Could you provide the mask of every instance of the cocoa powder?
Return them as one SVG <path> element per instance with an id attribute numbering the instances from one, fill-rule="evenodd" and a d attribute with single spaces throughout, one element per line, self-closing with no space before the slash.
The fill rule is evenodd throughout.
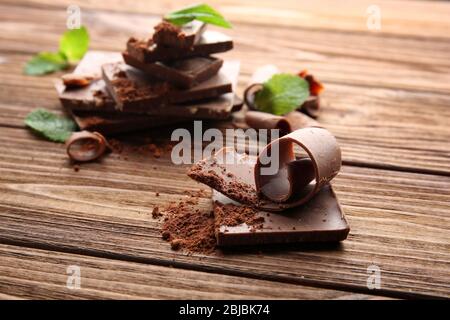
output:
<path id="1" fill-rule="evenodd" d="M 191 252 L 207 254 L 212 253 L 215 249 L 216 245 L 216 241 L 214 229 L 214 216 L 212 211 L 199 209 L 190 201 L 180 201 L 182 202 L 171 204 L 164 210 L 165 216 L 161 232 L 163 240 L 170 242 L 172 250 L 178 250 L 182 249 Z"/>
<path id="2" fill-rule="evenodd" d="M 171 250 L 184 250 L 191 253 L 211 254 L 215 251 L 217 243 L 215 235 L 216 231 L 222 226 L 236 226 L 244 223 L 251 227 L 252 232 L 263 227 L 264 218 L 257 215 L 257 210 L 247 206 L 235 205 L 231 204 L 223 205 L 218 202 L 214 203 L 214 211 L 195 208 L 199 199 L 195 196 L 177 203 L 171 203 L 163 210 L 165 214 L 164 221 L 161 231 L 161 236 L 163 240 L 170 242 Z"/>

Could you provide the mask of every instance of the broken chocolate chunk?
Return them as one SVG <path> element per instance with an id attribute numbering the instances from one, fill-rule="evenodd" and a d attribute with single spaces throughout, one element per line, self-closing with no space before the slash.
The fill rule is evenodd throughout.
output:
<path id="1" fill-rule="evenodd" d="M 127 64 L 139 69 L 150 76 L 167 81 L 182 88 L 190 88 L 209 79 L 218 73 L 223 64 L 223 60 L 212 57 L 196 57 L 183 59 L 171 62 L 142 63 L 138 60 L 132 57 L 128 52 L 124 52 L 123 55 L 124 60 Z"/>
<path id="2" fill-rule="evenodd" d="M 163 21 L 154 27 L 153 42 L 160 46 L 173 47 L 187 49 L 191 48 L 194 44 L 198 42 L 206 27 L 206 23 L 199 21 L 195 20 L 186 24 L 181 27 L 175 25 L 167 21 Z"/>

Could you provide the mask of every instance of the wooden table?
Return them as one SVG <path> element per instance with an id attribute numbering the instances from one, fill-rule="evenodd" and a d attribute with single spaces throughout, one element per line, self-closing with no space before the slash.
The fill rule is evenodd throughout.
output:
<path id="1" fill-rule="evenodd" d="M 273 62 L 288 73 L 306 68 L 324 82 L 326 102 L 319 120 L 336 135 L 343 149 L 344 167 L 333 183 L 352 227 L 348 239 L 338 246 L 291 246 L 276 249 L 248 250 L 203 256 L 171 251 L 168 244 L 160 239 L 160 222 L 151 218 L 152 207 L 185 198 L 185 190 L 199 190 L 203 187 L 185 176 L 185 167 L 171 165 L 168 153 L 159 158 L 130 154 L 125 156 L 113 153 L 100 162 L 82 165 L 77 173 L 68 162 L 63 145 L 41 140 L 24 127 L 23 119 L 33 108 L 42 107 L 62 112 L 52 82 L 60 73 L 42 77 L 22 75 L 23 64 L 37 51 L 56 49 L 59 36 L 64 30 L 67 4 L 81 5 L 83 24 L 87 25 L 92 39 L 91 49 L 121 51 L 129 35 L 146 36 L 161 15 L 189 1 L 165 1 L 129 0 L 91 1 L 35 0 L 2 0 L 0 7 L 0 298 L 283 298 L 356 299 L 427 297 L 450 297 L 450 19 L 450 4 L 442 2 L 377 1 L 382 17 L 380 31 L 368 30 L 366 10 L 373 1 L 298 1 L 208 1 L 233 22 L 234 28 L 228 32 L 235 39 L 235 49 L 223 56 L 242 60 L 239 94 L 256 67 Z M 67 268 L 72 265 L 81 267 L 81 289 L 67 289 Z M 373 264 L 381 269 L 381 289 L 367 288 L 368 269 Z M 210 198 L 201 198 L 202 205 L 210 206 Z M 154 131 L 147 136 L 160 134 Z"/>

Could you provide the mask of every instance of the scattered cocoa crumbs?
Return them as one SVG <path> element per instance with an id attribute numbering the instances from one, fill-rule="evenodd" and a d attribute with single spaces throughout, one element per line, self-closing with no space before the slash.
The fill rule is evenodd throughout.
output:
<path id="1" fill-rule="evenodd" d="M 208 197 L 209 195 L 209 194 L 206 189 L 202 189 L 198 190 L 187 190 L 183 193 L 191 197 L 195 197 L 199 198 L 204 197 Z"/>
<path id="2" fill-rule="evenodd" d="M 153 219 L 157 219 L 161 217 L 162 215 L 163 214 L 159 211 L 159 207 L 155 206 L 152 211 L 152 215 Z"/>
<path id="3" fill-rule="evenodd" d="M 163 231 L 161 235 L 163 240 L 169 240 L 171 234 L 169 234 L 171 233 L 167 231 Z"/>
<path id="4" fill-rule="evenodd" d="M 116 139 L 109 139 L 108 142 L 112 149 L 114 153 L 122 154 L 121 153 L 123 152 L 124 148 L 124 147 L 123 143 Z"/>
<path id="5" fill-rule="evenodd" d="M 155 194 L 156 197 L 159 197 L 160 195 L 159 191 L 158 193 L 157 191 Z"/>
<path id="6" fill-rule="evenodd" d="M 80 168 L 80 166 L 79 165 L 75 165 L 74 164 L 73 169 L 75 172 L 79 172 Z"/>
<path id="7" fill-rule="evenodd" d="M 162 153 L 161 152 L 160 150 L 155 150 L 157 151 L 153 152 L 153 156 L 156 158 L 160 158 Z"/>
<path id="8" fill-rule="evenodd" d="M 162 238 L 170 242 L 172 250 L 185 250 L 189 252 L 194 252 L 206 254 L 211 253 L 215 250 L 216 244 L 216 240 L 214 232 L 214 217 L 212 212 L 208 210 L 201 210 L 186 201 L 182 201 L 178 203 L 171 203 L 164 209 L 165 217 L 162 229 Z"/>

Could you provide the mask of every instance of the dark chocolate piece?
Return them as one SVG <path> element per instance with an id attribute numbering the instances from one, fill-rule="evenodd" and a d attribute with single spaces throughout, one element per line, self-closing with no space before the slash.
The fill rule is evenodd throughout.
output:
<path id="1" fill-rule="evenodd" d="M 107 109 L 113 110 L 115 107 L 115 103 L 110 97 L 106 89 L 105 84 L 101 76 L 101 65 L 104 63 L 108 63 L 122 61 L 121 54 L 117 52 L 97 51 L 88 51 L 79 63 L 73 72 L 73 74 L 90 75 L 94 79 L 88 86 L 77 88 L 66 88 L 61 80 L 56 81 L 55 85 L 61 102 L 65 108 L 73 110 L 95 110 L 99 111 Z"/>
<path id="2" fill-rule="evenodd" d="M 304 204 L 319 192 L 321 188 L 336 176 L 341 166 L 341 151 L 333 135 L 323 128 L 305 128 L 293 132 L 272 142 L 263 149 L 256 158 L 246 155 L 237 154 L 233 149 L 225 148 L 220 150 L 214 155 L 199 162 L 192 167 L 188 173 L 190 177 L 211 187 L 238 202 L 264 210 L 271 211 L 281 211 Z M 308 158 L 297 158 L 294 152 L 294 147 L 299 147 L 307 153 Z M 253 168 L 249 172 L 248 168 Z"/>
<path id="3" fill-rule="evenodd" d="M 139 69 L 150 76 L 165 80 L 177 86 L 184 88 L 190 88 L 200 83 L 209 79 L 218 73 L 223 64 L 223 60 L 212 57 L 195 57 L 169 62 L 142 63 L 128 54 L 127 52 L 123 52 L 123 56 L 125 63 Z"/>
<path id="4" fill-rule="evenodd" d="M 151 116 L 130 114 L 116 113 L 104 113 L 88 111 L 71 111 L 71 115 L 81 130 L 96 131 L 105 134 L 112 134 L 136 131 L 158 127 L 189 121 L 189 119 L 183 118 Z"/>
<path id="5" fill-rule="evenodd" d="M 139 40 L 135 38 L 130 38 L 127 43 L 127 53 L 142 63 L 150 63 L 158 61 L 171 61 L 190 57 L 201 56 L 206 56 L 217 53 L 229 51 L 229 50 L 233 49 L 233 42 L 231 38 L 219 32 L 213 31 L 205 31 L 198 42 L 193 47 L 188 50 L 171 47 L 158 46 L 152 39 L 146 40 Z"/>
<path id="6" fill-rule="evenodd" d="M 167 115 L 163 116 L 154 115 L 156 116 L 137 114 L 131 114 L 119 112 L 102 112 L 73 110 L 69 110 L 73 118 L 81 130 L 97 131 L 106 134 L 111 134 L 135 131 L 186 122 L 190 121 L 193 115 L 191 114 L 188 115 L 177 113 L 175 109 L 180 107 L 173 107 L 169 109 L 174 114 L 170 116 Z M 228 103 L 226 109 L 220 109 L 222 105 L 217 102 L 211 102 L 210 107 L 199 108 L 197 114 L 205 117 L 212 116 L 216 119 L 229 117 L 232 112 L 242 107 L 242 100 L 235 96 L 232 108 L 228 108 Z M 201 106 L 207 106 L 206 103 Z M 209 110 L 213 111 L 208 114 Z M 181 109 L 185 110 L 186 108 Z"/>
<path id="7" fill-rule="evenodd" d="M 132 116 L 133 113 L 144 113 L 155 116 L 183 118 L 224 119 L 229 118 L 232 112 L 238 111 L 242 106 L 242 100 L 238 98 L 231 93 L 223 95 L 217 98 L 188 104 L 172 104 L 164 106 L 158 106 L 149 110 L 128 110 L 125 112 L 117 111 L 115 103 L 110 97 L 106 89 L 103 79 L 99 78 L 103 61 L 110 62 L 121 61 L 121 54 L 113 52 L 89 51 L 79 63 L 74 73 L 92 74 L 95 78 L 89 86 L 75 89 L 66 89 L 61 80 L 56 81 L 56 87 L 61 102 L 65 108 L 72 111 L 77 114 L 84 110 L 95 114 L 94 119 L 102 118 L 103 113 L 107 123 L 110 117 L 106 114 L 117 114 L 125 116 L 130 114 L 130 118 L 136 119 L 136 116 Z M 235 61 L 226 61 L 221 70 L 231 81 L 235 87 L 239 70 L 239 62 Z M 125 131 L 131 131 L 128 127 Z M 84 118 L 88 114 L 83 114 Z"/>
<path id="8" fill-rule="evenodd" d="M 200 100 L 218 97 L 226 93 L 232 92 L 232 85 L 231 81 L 222 71 L 208 80 L 190 89 L 182 90 L 174 87 L 167 82 L 150 77 L 138 69 L 129 66 L 120 62 L 118 63 L 111 63 L 102 65 L 103 78 L 106 84 L 107 89 L 115 101 L 118 109 L 128 111 L 137 110 L 148 111 L 154 107 L 166 105 L 170 103 L 177 103 Z"/>
<path id="9" fill-rule="evenodd" d="M 180 27 L 166 21 L 162 21 L 162 22 L 155 26 L 154 30 L 153 38 L 153 42 L 161 46 L 174 47 L 187 49 L 192 47 L 196 43 L 200 40 L 201 36 L 206 28 L 206 23 L 194 20 Z"/>
<path id="10" fill-rule="evenodd" d="M 303 205 L 280 212 L 275 213 L 247 208 L 247 219 L 241 218 L 244 205 L 235 202 L 216 191 L 213 191 L 214 214 L 216 223 L 215 232 L 218 246 L 257 245 L 302 242 L 335 242 L 345 240 L 349 232 L 350 228 L 345 216 L 331 185 L 327 184 L 308 202 Z M 249 211 L 253 216 L 249 219 Z M 231 219 L 232 225 L 227 224 Z"/>

